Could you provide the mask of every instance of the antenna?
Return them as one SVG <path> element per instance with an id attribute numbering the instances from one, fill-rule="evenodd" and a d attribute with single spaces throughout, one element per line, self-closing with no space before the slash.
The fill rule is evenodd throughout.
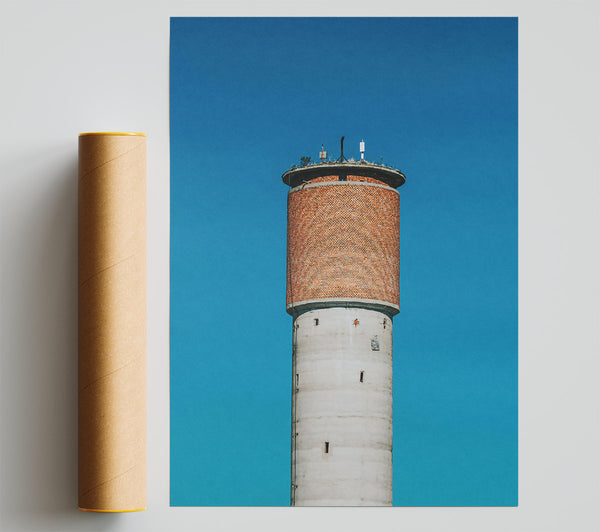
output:
<path id="1" fill-rule="evenodd" d="M 340 162 L 342 162 L 347 159 L 345 159 L 343 154 L 343 150 L 344 136 L 342 136 L 341 139 L 341 154 L 339 159 L 337 160 Z"/>
<path id="2" fill-rule="evenodd" d="M 360 141 L 359 147 L 360 145 L 361 160 L 364 160 L 365 144 L 364 139 Z"/>
<path id="3" fill-rule="evenodd" d="M 321 151 L 319 155 L 321 161 L 325 161 L 327 158 L 327 151 L 324 150 L 323 143 L 322 144 Z"/>

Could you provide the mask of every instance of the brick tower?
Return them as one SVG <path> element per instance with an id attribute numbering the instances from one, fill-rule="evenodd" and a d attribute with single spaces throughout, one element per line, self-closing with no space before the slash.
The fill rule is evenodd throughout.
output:
<path id="1" fill-rule="evenodd" d="M 342 155 L 337 162 L 323 162 L 291 169 L 282 175 L 283 182 L 291 187 L 288 198 L 287 311 L 293 318 L 291 506 L 384 506 L 392 503 L 392 317 L 399 312 L 399 194 L 396 189 L 405 182 L 405 176 L 397 170 L 364 161 L 346 161 Z"/>

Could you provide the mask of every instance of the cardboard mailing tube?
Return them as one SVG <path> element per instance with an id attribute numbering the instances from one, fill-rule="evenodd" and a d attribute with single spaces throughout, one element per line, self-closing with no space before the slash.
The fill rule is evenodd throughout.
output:
<path id="1" fill-rule="evenodd" d="M 78 505 L 80 510 L 100 512 L 123 512 L 143 510 L 146 506 L 146 181 L 146 135 L 139 133 L 84 133 L 79 136 L 79 359 L 79 469 Z"/>

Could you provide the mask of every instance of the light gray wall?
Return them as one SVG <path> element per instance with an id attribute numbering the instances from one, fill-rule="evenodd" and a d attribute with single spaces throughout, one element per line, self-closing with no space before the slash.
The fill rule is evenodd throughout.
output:
<path id="1" fill-rule="evenodd" d="M 47 531 L 78 532 L 94 530 L 140 532 L 237 530 L 310 532 L 319 530 L 376 531 L 527 532 L 597 531 L 600 432 L 597 421 L 600 338 L 598 309 L 600 272 L 597 147 L 599 74 L 598 2 L 483 0 L 471 4 L 426 0 L 419 3 L 361 2 L 243 4 L 239 2 L 193 3 L 183 0 L 149 1 L 60 2 L 4 0 L 0 5 L 0 102 L 4 127 L 0 131 L 0 384 L 0 531 Z M 519 234 L 519 402 L 519 508 L 296 508 L 169 508 L 169 57 L 169 16 L 236 16 L 315 15 L 326 16 L 504 16 L 519 16 L 520 133 Z M 148 131 L 148 511 L 122 515 L 81 513 L 76 510 L 76 294 L 77 132 L 110 128 Z"/>

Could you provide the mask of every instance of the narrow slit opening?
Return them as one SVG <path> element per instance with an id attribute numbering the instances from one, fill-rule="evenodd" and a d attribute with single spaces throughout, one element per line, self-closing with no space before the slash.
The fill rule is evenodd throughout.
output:
<path id="1" fill-rule="evenodd" d="M 324 453 L 327 454 L 329 453 L 329 442 L 327 441 L 325 442 L 324 443 Z"/>
<path id="2" fill-rule="evenodd" d="M 359 379 L 362 384 L 364 381 L 364 371 L 360 371 L 360 375 Z"/>

